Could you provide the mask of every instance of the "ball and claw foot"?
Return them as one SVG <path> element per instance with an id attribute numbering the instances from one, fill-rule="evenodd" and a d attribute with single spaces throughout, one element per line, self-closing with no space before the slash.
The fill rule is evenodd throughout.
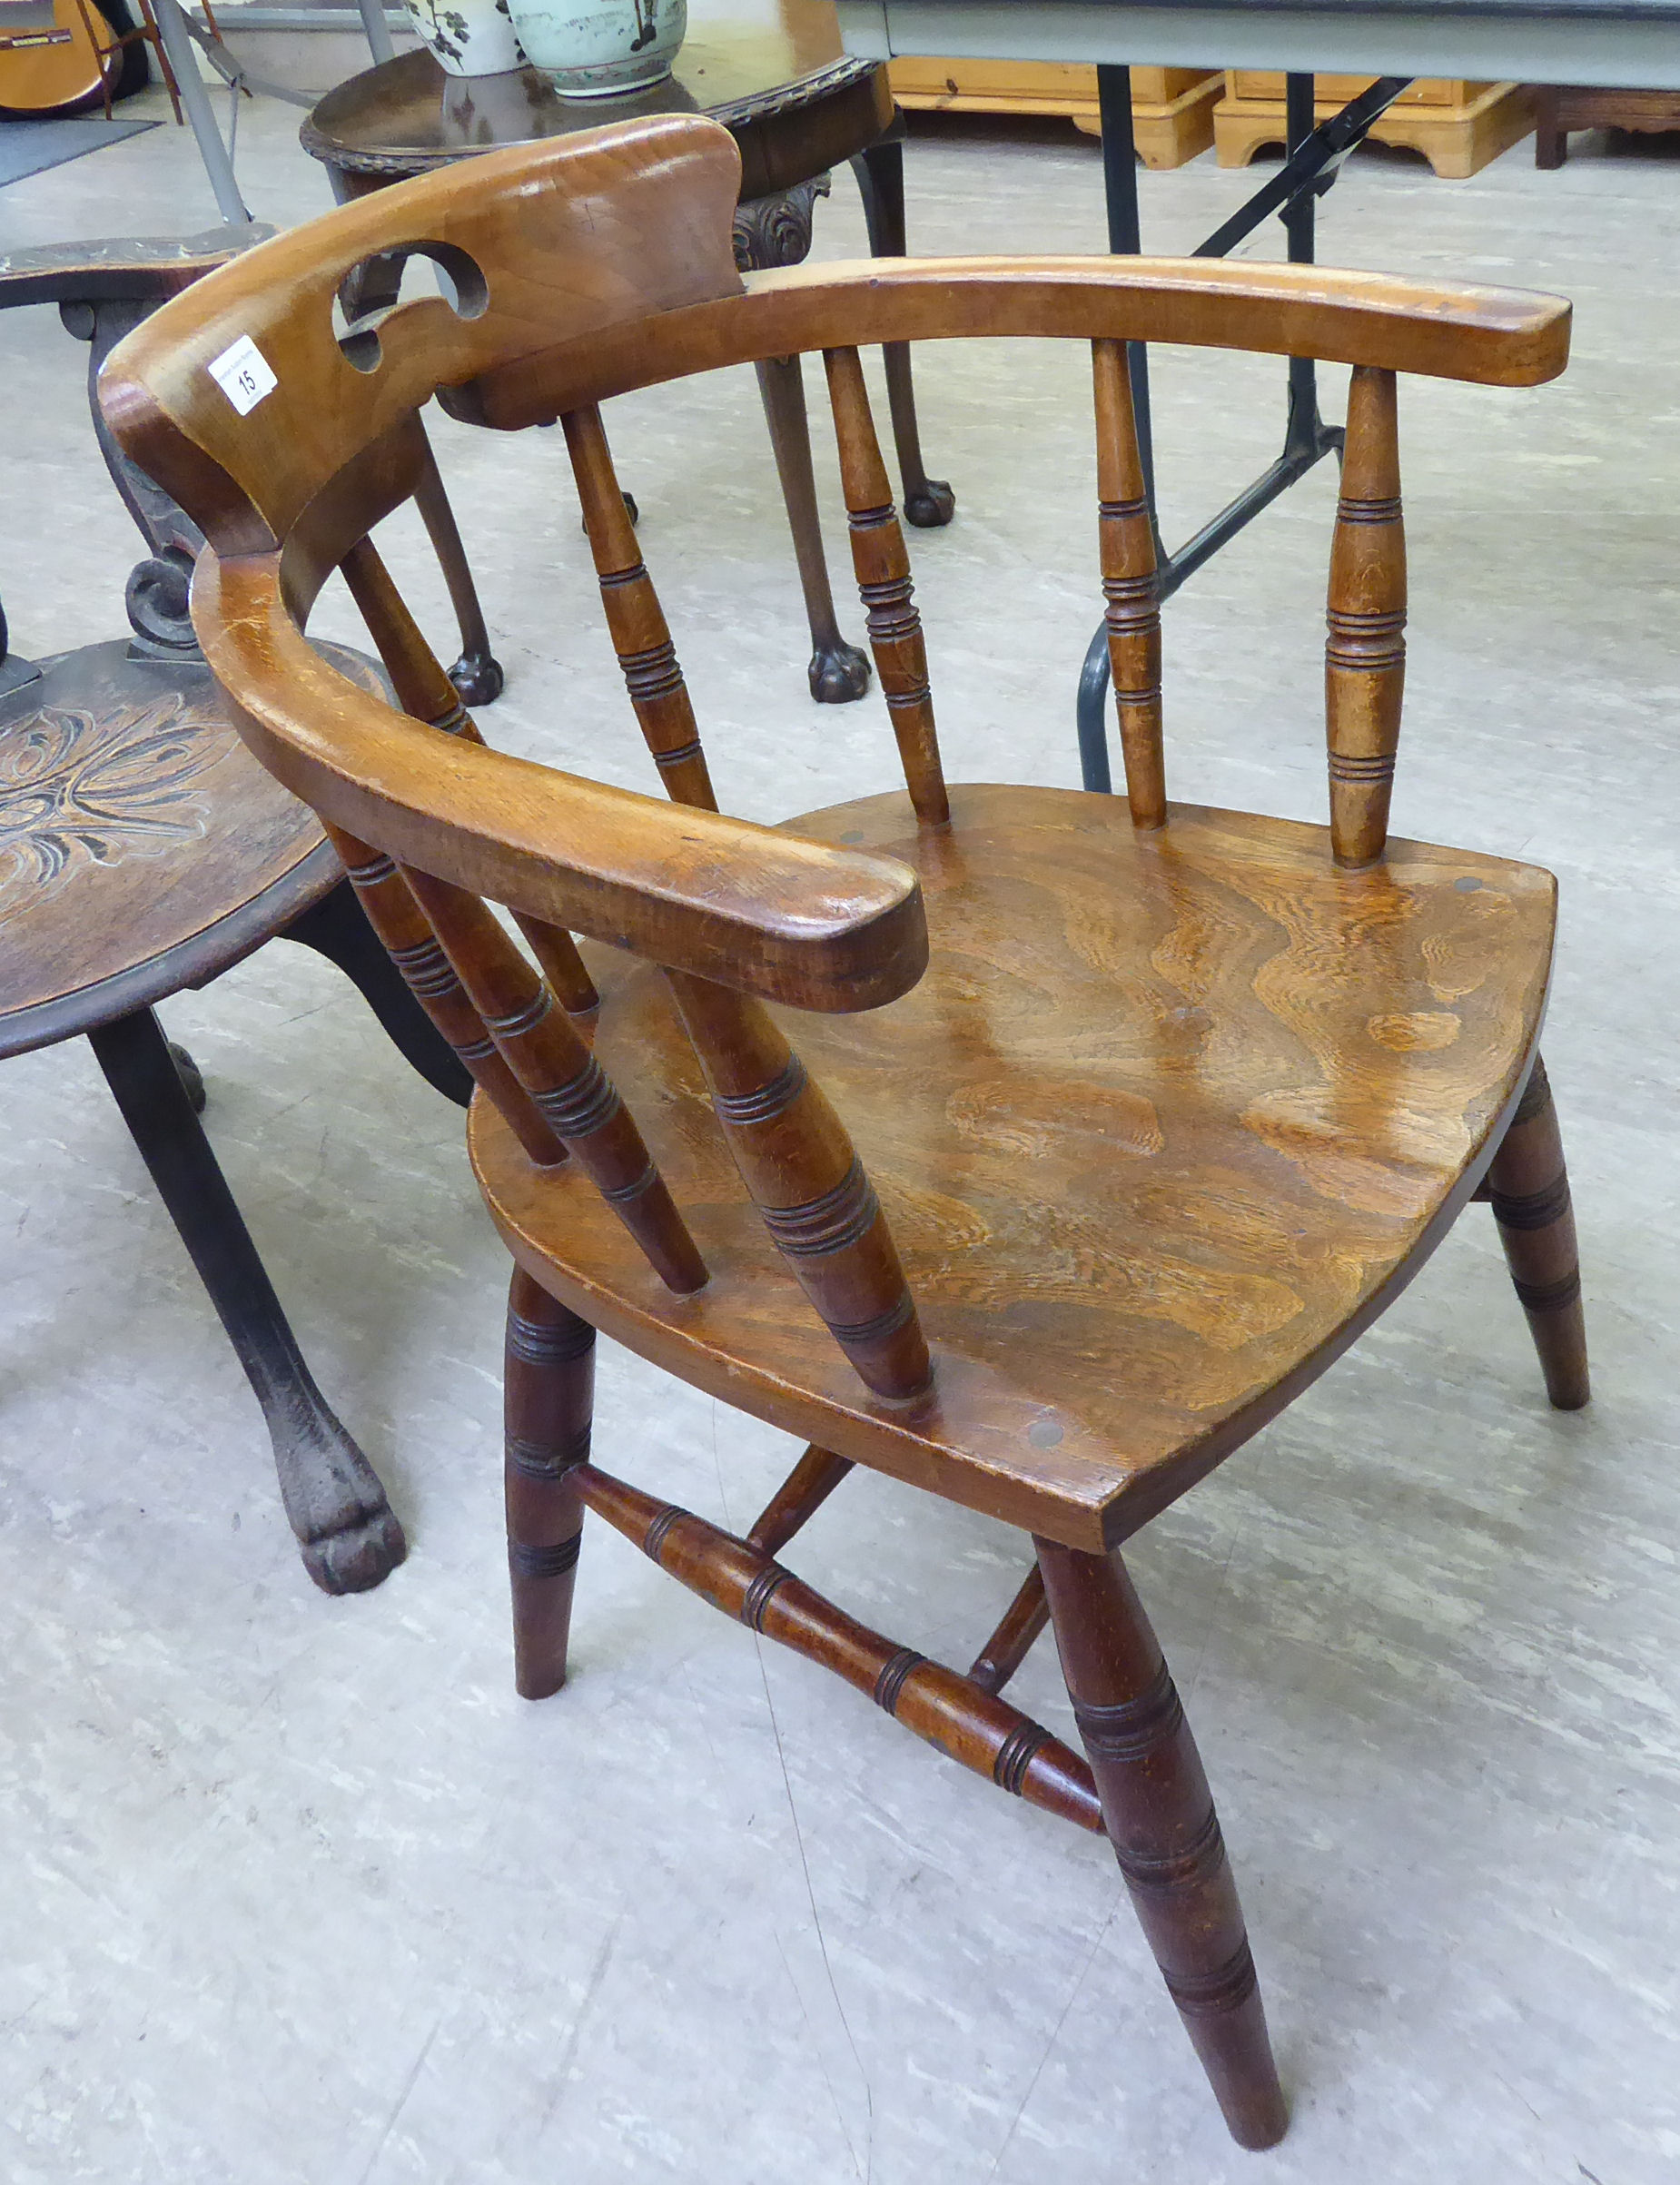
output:
<path id="1" fill-rule="evenodd" d="M 300 1358 L 292 1373 L 272 1389 L 265 1407 L 282 1502 L 309 1577 L 321 1591 L 335 1596 L 367 1591 L 378 1586 L 407 1557 L 406 1538 L 373 1467 L 321 1395 Z"/>
<path id="2" fill-rule="evenodd" d="M 332 1597 L 371 1590 L 406 1559 L 407 1543 L 400 1523 L 389 1508 L 371 1512 L 356 1524 L 318 1540 L 300 1542 L 304 1568 L 317 1587 Z"/>
<path id="3" fill-rule="evenodd" d="M 867 656 L 858 648 L 841 642 L 836 646 L 814 652 L 808 668 L 808 683 L 812 698 L 822 704 L 843 704 L 860 698 L 867 689 L 871 676 L 871 665 Z"/>
<path id="4" fill-rule="evenodd" d="M 954 497 L 953 489 L 947 482 L 925 478 L 915 489 L 906 496 L 904 507 L 904 517 L 912 526 L 918 529 L 942 528 L 952 522 L 954 512 Z"/>
<path id="5" fill-rule="evenodd" d="M 173 1041 L 168 1043 L 169 1054 L 193 1112 L 202 1115 L 207 1107 L 207 1093 L 203 1075 L 193 1057 L 184 1047 Z"/>
<path id="6" fill-rule="evenodd" d="M 495 701 L 504 689 L 505 677 L 502 667 L 491 654 L 485 652 L 462 655 L 448 670 L 450 678 L 463 701 L 469 705 L 487 705 Z"/>

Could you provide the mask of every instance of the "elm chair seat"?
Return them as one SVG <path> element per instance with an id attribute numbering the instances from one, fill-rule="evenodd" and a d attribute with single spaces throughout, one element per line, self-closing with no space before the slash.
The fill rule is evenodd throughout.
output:
<path id="1" fill-rule="evenodd" d="M 713 1117 L 711 1097 L 661 973 L 601 951 L 588 957 L 602 1001 L 593 1052 L 643 1132 L 714 1279 L 691 1299 L 664 1288 L 586 1175 L 535 1172 L 493 1103 L 474 1103 L 469 1143 L 487 1203 L 518 1258 L 608 1332 L 728 1400 L 742 1400 L 805 1439 L 835 1441 L 835 1411 L 851 1414 L 856 1457 L 1004 1520 L 1101 1549 L 1122 1539 L 1295 1394 L 1302 1362 L 1327 1363 L 1388 1303 L 1472 1191 L 1475 1156 L 1521 1087 L 1537 1034 L 1552 944 L 1556 884 L 1538 867 L 1390 839 L 1381 874 L 1354 885 L 1329 859 L 1323 828 L 1177 805 L 1160 833 L 1136 831 L 1124 801 L 1070 791 L 953 785 L 951 835 L 923 831 L 901 793 L 786 821 L 802 836 L 887 852 L 917 870 L 930 928 L 927 973 L 887 1011 L 782 1018 L 803 1062 L 844 1117 L 887 1215 L 938 1370 L 934 1405 L 902 1421 L 875 1405 L 777 1260 Z"/>

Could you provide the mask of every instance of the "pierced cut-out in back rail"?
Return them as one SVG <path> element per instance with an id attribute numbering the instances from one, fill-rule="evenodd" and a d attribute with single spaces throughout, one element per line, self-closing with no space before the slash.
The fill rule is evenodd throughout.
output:
<path id="1" fill-rule="evenodd" d="M 435 242 L 420 242 L 363 259 L 342 278 L 333 302 L 334 331 L 340 350 L 355 370 L 369 375 L 380 369 L 383 354 L 381 334 L 395 314 L 419 301 L 440 294 L 459 319 L 469 320 L 481 316 L 489 302 L 489 285 L 476 259 L 457 245 Z M 433 268 L 436 281 L 426 282 L 422 268 Z"/>

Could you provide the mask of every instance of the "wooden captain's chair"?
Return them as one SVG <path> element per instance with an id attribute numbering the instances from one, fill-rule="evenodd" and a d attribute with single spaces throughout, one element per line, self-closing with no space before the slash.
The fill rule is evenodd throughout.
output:
<path id="1" fill-rule="evenodd" d="M 1573 1231 L 1556 1122 L 1537 1050 L 1552 950 L 1555 883 L 1535 866 L 1387 835 L 1400 712 L 1405 587 L 1396 431 L 1397 373 L 1527 386 L 1563 369 L 1569 312 L 1555 299 L 1289 265 L 1066 258 L 826 265 L 739 278 L 729 254 L 736 156 L 720 127 L 668 117 L 482 159 L 365 199 L 251 253 L 172 303 L 113 356 L 102 396 L 116 433 L 203 527 L 195 622 L 253 750 L 327 821 L 375 928 L 479 1084 L 469 1136 L 481 1190 L 516 1261 L 507 1329 L 507 1488 L 519 1689 L 535 1698 L 560 1686 L 583 1513 L 590 1510 L 726 1613 L 833 1668 L 904 1725 L 1003 1787 L 1109 1838 L 1171 1992 L 1238 2141 L 1269 2146 L 1286 2123 L 1241 1915 L 1200 1759 L 1120 1547 L 1308 1387 L 1397 1296 L 1472 1199 L 1490 1196 L 1556 1405 L 1587 1398 Z M 599 404 L 709 368 L 816 350 L 825 356 L 859 585 L 907 787 L 765 827 L 719 815 L 682 674 L 613 472 Z M 1097 528 L 1129 798 L 945 781 L 909 570 L 857 360 L 865 344 L 978 335 L 1058 337 L 1088 345 L 1093 372 Z M 1124 353 L 1131 339 L 1308 355 L 1352 365 L 1347 458 L 1330 558 L 1327 826 L 1167 802 L 1162 748 L 1159 617 Z M 490 428 L 562 421 L 618 659 L 665 796 L 634 794 L 485 748 L 369 539 L 424 474 L 417 409 L 434 391 Z M 1032 1535 L 1023 1589 L 967 1676 L 870 1630 L 789 1574 L 777 1554 L 822 1498 L 862 1463 Z M 754 1528 L 737 1538 L 598 1468 L 588 1451 L 595 1330 L 813 1445 Z M 301 629 L 327 574 L 343 568 L 402 707 L 371 697 L 309 648 Z M 441 264 L 453 290 L 334 334 L 333 295 L 368 257 L 420 253 Z M 1085 1750 L 1076 1755 L 1001 1696 L 1049 1613 Z M 254 358 L 255 399 L 229 400 L 230 357 Z"/>

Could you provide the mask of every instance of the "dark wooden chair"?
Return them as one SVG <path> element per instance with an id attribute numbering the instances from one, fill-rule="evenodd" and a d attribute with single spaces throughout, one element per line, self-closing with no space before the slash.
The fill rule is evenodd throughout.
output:
<path id="1" fill-rule="evenodd" d="M 197 1118 L 205 1093 L 191 1057 L 165 1042 L 153 1006 L 184 987 L 198 988 L 276 935 L 318 949 L 354 979 L 415 1067 L 463 1104 L 472 1081 L 441 1042 L 373 935 L 315 816 L 251 758 L 192 635 L 185 594 L 199 533 L 166 497 L 105 441 L 114 475 L 149 545 L 128 586 L 132 635 L 35 662 L 10 653 L 0 616 L 0 1057 L 85 1035 L 255 1391 L 272 1438 L 284 1506 L 313 1580 L 330 1593 L 375 1586 L 404 1555 L 403 1535 L 372 1467 L 317 1389 Z M 92 344 L 92 372 L 116 340 L 162 301 L 236 254 L 251 239 L 222 230 L 184 242 L 83 243 L 0 257 L 0 307 L 54 302 L 72 331 Z M 376 668 L 340 650 L 334 664 L 371 695 L 384 687 Z"/>
<path id="2" fill-rule="evenodd" d="M 1566 163 L 1569 133 L 1585 130 L 1612 128 L 1646 134 L 1680 131 L 1680 90 L 1635 89 L 1575 85 L 1530 85 L 1536 115 L 1535 165 L 1541 170 L 1556 170 Z"/>
<path id="3" fill-rule="evenodd" d="M 743 195 L 733 222 L 736 262 L 743 272 L 798 264 L 810 251 L 815 201 L 830 192 L 830 169 L 849 160 L 860 190 L 872 253 L 902 257 L 906 250 L 902 119 L 894 104 L 885 63 L 843 55 L 832 0 L 780 0 L 773 11 L 696 21 L 667 83 L 621 100 L 568 100 L 534 69 L 486 82 L 449 77 L 424 48 L 383 63 L 336 86 L 312 109 L 300 133 L 303 148 L 323 163 L 340 202 L 492 150 L 562 136 L 654 112 L 706 112 L 730 130 L 741 153 Z M 799 574 L 812 648 L 806 677 L 813 698 L 834 705 L 862 697 L 870 678 L 868 657 L 839 630 L 824 549 L 800 360 L 764 359 L 756 371 Z M 955 511 L 951 487 L 924 471 L 908 351 L 896 344 L 883 358 L 906 519 L 922 529 L 944 526 Z M 469 705 L 493 700 L 501 686 L 440 482 L 430 483 L 418 503 L 440 553 L 459 559 L 461 575 L 451 578 L 463 632 L 462 653 L 450 676 Z M 363 292 L 364 308 L 397 301 L 391 290 Z"/>
<path id="4" fill-rule="evenodd" d="M 1404 574 L 1395 433 L 1398 371 L 1512 386 L 1548 380 L 1566 361 L 1568 308 L 1554 299 L 1290 266 L 1089 258 L 910 262 L 736 276 L 729 249 L 736 155 L 721 129 L 691 118 L 628 124 L 410 183 L 341 211 L 234 264 L 164 310 L 111 360 L 101 397 L 125 447 L 191 507 L 211 541 L 194 590 L 198 630 L 258 755 L 324 816 L 376 928 L 479 1082 L 469 1141 L 484 1196 L 515 1260 L 507 1336 L 507 1498 L 519 1688 L 534 1698 L 560 1686 L 583 1511 L 590 1509 L 727 1615 L 833 1668 L 903 1724 L 997 1785 L 1110 1839 L 1170 1990 L 1237 2139 L 1264 2147 L 1286 2128 L 1251 1958 L 1201 1761 L 1119 1547 L 1300 1393 L 1395 1299 L 1472 1197 L 1490 1195 L 1556 1404 L 1587 1399 L 1573 1231 L 1556 1126 L 1536 1048 L 1552 951 L 1555 883 L 1537 867 L 1386 835 L 1401 690 Z M 823 350 L 861 590 L 908 787 L 764 828 L 719 815 L 667 628 L 624 510 L 598 406 L 612 394 L 722 365 Z M 858 349 L 896 340 L 1033 334 L 1089 342 L 1094 369 L 1097 515 L 1130 799 L 944 782 L 904 548 L 863 386 Z M 1151 551 L 1124 361 L 1130 339 L 1317 356 L 1355 367 L 1329 584 L 1328 828 L 1165 801 Z M 415 410 L 441 384 L 453 408 L 503 429 L 563 421 L 617 652 L 669 804 L 483 748 L 367 536 L 423 475 Z M 1030 1575 L 967 1676 L 867 1628 L 789 1574 L 777 1553 L 828 1492 L 860 1462 L 1028 1531 Z M 588 1453 L 596 1329 L 812 1445 L 752 1529 L 737 1538 L 611 1476 Z M 461 302 L 419 302 L 336 340 L 333 290 L 369 253 L 441 256 Z M 403 708 L 384 706 L 311 651 L 301 630 L 327 571 L 343 567 Z M 1000 1696 L 1049 1611 L 1085 1754 L 1082 1757 Z M 248 335 L 277 377 L 273 392 L 240 417 L 204 367 Z M 514 912 L 529 957 L 486 904 Z"/>

